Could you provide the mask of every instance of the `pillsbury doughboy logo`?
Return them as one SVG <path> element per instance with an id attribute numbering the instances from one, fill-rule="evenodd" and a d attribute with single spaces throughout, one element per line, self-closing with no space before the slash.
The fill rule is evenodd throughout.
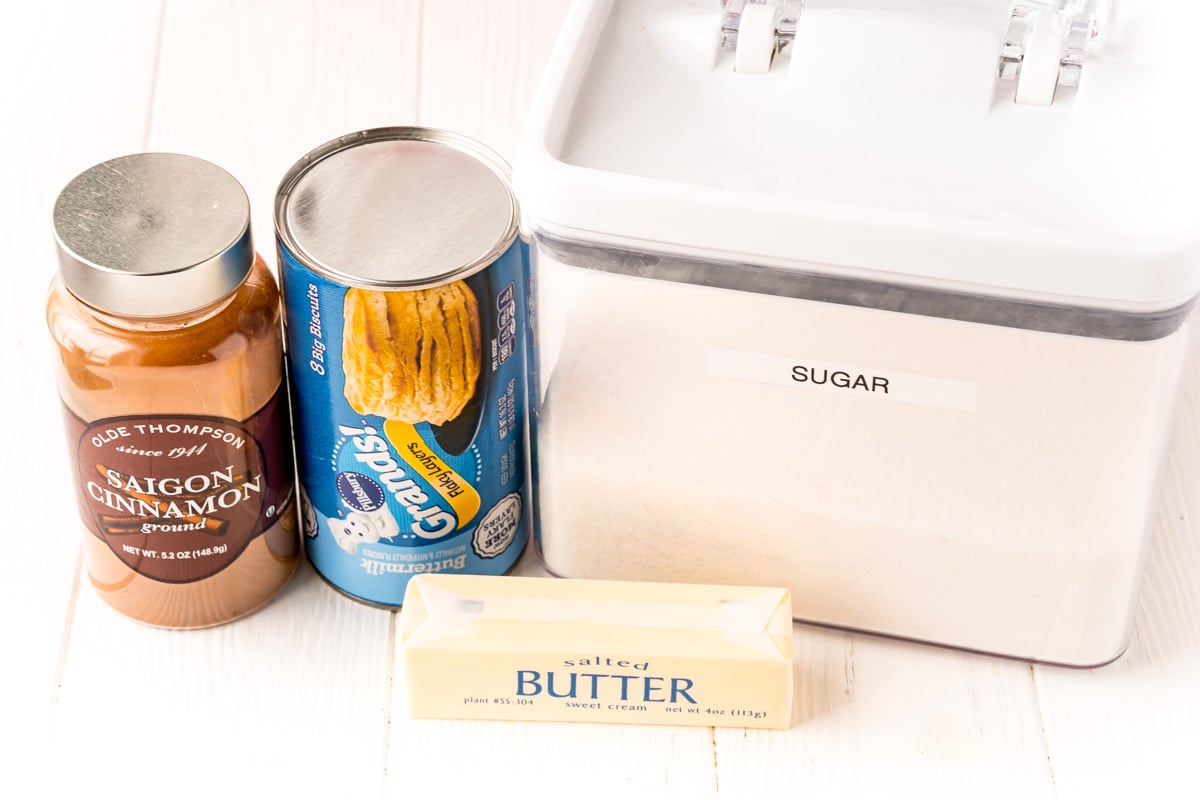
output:
<path id="1" fill-rule="evenodd" d="M 337 475 L 335 483 L 342 500 L 347 506 L 357 511 L 368 512 L 376 511 L 385 505 L 385 494 L 383 488 L 375 481 L 368 476 L 357 472 L 349 471 L 343 471 Z"/>
<path id="2" fill-rule="evenodd" d="M 359 544 L 373 544 L 383 540 L 390 541 L 399 535 L 400 529 L 396 520 L 387 507 L 383 488 L 368 476 L 355 472 L 346 471 L 338 474 L 335 484 L 342 501 L 350 510 L 343 519 L 331 519 L 329 523 L 331 532 L 339 546 L 349 554 L 355 555 Z"/>

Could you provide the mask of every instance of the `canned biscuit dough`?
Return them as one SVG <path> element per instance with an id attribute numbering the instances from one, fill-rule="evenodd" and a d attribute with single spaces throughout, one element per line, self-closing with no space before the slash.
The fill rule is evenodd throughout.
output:
<path id="1" fill-rule="evenodd" d="M 315 569 L 337 589 L 357 599 L 384 606 L 399 606 L 411 576 L 431 572 L 502 574 L 514 565 L 527 543 L 525 441 L 527 249 L 516 233 L 517 210 L 502 161 L 475 142 L 452 134 L 415 128 L 392 128 L 354 134 L 324 145 L 301 160 L 282 181 L 276 206 L 298 468 L 307 554 Z"/>

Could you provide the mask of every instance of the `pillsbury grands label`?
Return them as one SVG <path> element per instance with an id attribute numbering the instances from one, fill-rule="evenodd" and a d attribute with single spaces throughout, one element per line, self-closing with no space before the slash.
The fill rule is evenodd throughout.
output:
<path id="1" fill-rule="evenodd" d="M 310 562 L 327 581 L 352 597 L 386 606 L 399 606 L 412 575 L 441 572 L 501 574 L 512 568 L 526 545 L 524 421 L 527 247 L 515 234 L 515 203 L 499 168 L 469 139 L 418 129 L 389 129 L 348 137 L 314 151 L 284 178 L 276 208 L 305 540 Z M 348 226 L 344 214 L 353 207 L 367 218 Z"/>

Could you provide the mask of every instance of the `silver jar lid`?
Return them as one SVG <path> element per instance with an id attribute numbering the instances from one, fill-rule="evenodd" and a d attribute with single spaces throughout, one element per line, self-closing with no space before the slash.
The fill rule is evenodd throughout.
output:
<path id="1" fill-rule="evenodd" d="M 466 277 L 494 262 L 517 237 L 518 209 L 508 179 L 508 167 L 499 156 L 477 141 L 449 131 L 415 127 L 393 127 L 360 131 L 323 144 L 302 158 L 282 179 L 276 198 L 275 223 L 282 246 L 312 269 L 340 283 L 375 290 L 416 289 Z"/>
<path id="2" fill-rule="evenodd" d="M 84 303 L 112 314 L 140 317 L 159 317 L 195 311 L 234 292 L 252 268 L 255 257 L 251 240 L 249 200 L 239 182 L 228 173 L 207 161 L 179 154 L 147 153 L 115 158 L 88 169 L 69 182 L 56 201 L 53 218 L 62 277 L 69 291 Z"/>

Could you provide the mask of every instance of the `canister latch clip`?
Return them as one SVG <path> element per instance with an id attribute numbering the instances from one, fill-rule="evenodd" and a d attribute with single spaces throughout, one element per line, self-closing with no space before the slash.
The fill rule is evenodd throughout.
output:
<path id="1" fill-rule="evenodd" d="M 1110 13 L 1112 0 L 992 0 L 1009 3 L 1010 10 L 1002 40 L 998 72 L 1000 80 L 1015 82 L 1015 102 L 1028 105 L 1052 105 L 1059 87 L 1074 87 L 1079 84 L 1086 56 L 1098 47 Z M 793 46 L 798 23 L 806 5 L 806 0 L 721 0 L 720 47 L 735 50 L 734 71 L 756 74 L 768 73 L 775 60 Z"/>
<path id="2" fill-rule="evenodd" d="M 1053 103 L 1058 87 L 1078 87 L 1087 54 L 1098 47 L 1111 9 L 1111 0 L 1016 0 L 1013 4 L 1002 45 L 999 66 L 999 79 L 1016 82 L 1015 101 L 1021 104 L 1047 106 Z"/>
<path id="3" fill-rule="evenodd" d="M 721 47 L 736 50 L 734 71 L 760 74 L 768 72 L 774 59 L 787 51 L 794 39 L 797 23 L 804 8 L 805 0 L 721 0 L 722 10 L 720 40 Z"/>

